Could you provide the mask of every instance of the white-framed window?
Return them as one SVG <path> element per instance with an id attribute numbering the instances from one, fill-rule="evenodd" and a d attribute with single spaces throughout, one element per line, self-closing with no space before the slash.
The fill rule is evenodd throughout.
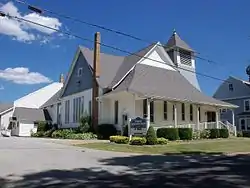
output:
<path id="1" fill-rule="evenodd" d="M 81 113 L 80 111 L 80 116 L 82 116 L 84 115 L 84 97 L 85 96 L 81 97 L 81 105 L 80 109 Z M 81 118 L 82 117 L 80 117 L 80 118 Z"/>
<path id="2" fill-rule="evenodd" d="M 168 118 L 168 105 L 167 101 L 164 101 L 163 104 L 163 116 L 164 120 L 167 120 Z"/>
<path id="3" fill-rule="evenodd" d="M 154 101 L 151 101 L 150 104 L 150 122 L 154 122 Z M 147 99 L 144 99 L 143 102 L 143 117 L 146 118 L 147 118 Z"/>
<path id="4" fill-rule="evenodd" d="M 82 66 L 81 68 L 78 68 L 78 75 L 77 73 L 78 77 L 82 76 L 83 70 Z"/>
<path id="5" fill-rule="evenodd" d="M 193 106 L 194 105 L 190 104 L 190 121 L 193 121 Z"/>
<path id="6" fill-rule="evenodd" d="M 244 100 L 244 110 L 245 112 L 249 112 L 250 110 L 250 99 L 246 99 L 248 100 Z"/>
<path id="7" fill-rule="evenodd" d="M 179 50 L 180 60 L 181 64 L 187 65 L 188 66 L 192 66 L 192 57 L 190 56 L 192 56 L 191 52 L 184 50 Z"/>
<path id="8" fill-rule="evenodd" d="M 229 91 L 233 91 L 233 84 L 231 83 L 227 86 L 229 86 Z"/>
<path id="9" fill-rule="evenodd" d="M 69 123 L 69 119 L 70 107 L 70 100 L 66 100 L 68 101 L 65 101 L 65 123 L 68 124 Z"/>
<path id="10" fill-rule="evenodd" d="M 250 130 L 250 118 L 240 118 L 239 121 L 240 130 L 244 130 L 242 131 L 246 130 Z"/>
<path id="11" fill-rule="evenodd" d="M 182 117 L 182 121 L 185 121 L 185 105 L 186 104 L 182 103 L 181 108 Z"/>
<path id="12" fill-rule="evenodd" d="M 82 97 L 76 97 L 78 98 L 74 98 L 73 101 L 73 122 L 75 123 L 79 122 L 82 115 L 83 115 L 84 105 L 84 98 Z"/>
<path id="13" fill-rule="evenodd" d="M 119 109 L 119 105 L 118 101 L 115 101 L 114 104 L 114 123 L 117 124 L 118 124 L 118 119 Z"/>
<path id="14" fill-rule="evenodd" d="M 90 99 L 89 104 L 89 116 L 91 116 L 92 112 L 92 101 Z"/>

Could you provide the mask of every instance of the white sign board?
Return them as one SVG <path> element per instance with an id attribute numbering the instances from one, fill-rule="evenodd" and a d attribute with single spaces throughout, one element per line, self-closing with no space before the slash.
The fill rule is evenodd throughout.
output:
<path id="1" fill-rule="evenodd" d="M 134 119 L 131 119 L 130 122 L 130 134 L 133 136 L 142 136 L 146 135 L 147 131 L 147 119 L 142 118 L 138 117 Z"/>

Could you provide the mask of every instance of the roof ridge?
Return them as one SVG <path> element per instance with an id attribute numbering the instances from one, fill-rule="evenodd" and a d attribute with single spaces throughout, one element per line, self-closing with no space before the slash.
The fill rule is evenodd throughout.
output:
<path id="1" fill-rule="evenodd" d="M 125 57 L 127 56 L 116 55 L 108 53 L 102 52 L 100 52 L 100 54 L 109 55 L 110 56 L 121 57 Z M 91 49 L 83 46 L 79 45 L 80 50 L 88 50 L 92 52 L 95 51 Z"/>
<path id="2" fill-rule="evenodd" d="M 22 97 L 14 101 L 15 102 L 20 101 L 20 100 L 25 98 L 26 97 L 31 96 L 39 92 L 40 91 L 46 90 L 44 89 L 47 88 L 52 85 L 57 84 L 61 84 L 58 82 L 54 82 L 50 84 L 40 88 L 26 95 L 25 95 Z"/>

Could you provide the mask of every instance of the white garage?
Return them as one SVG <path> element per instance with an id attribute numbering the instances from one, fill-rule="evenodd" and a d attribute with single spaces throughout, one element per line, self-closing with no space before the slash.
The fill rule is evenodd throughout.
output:
<path id="1" fill-rule="evenodd" d="M 51 122 L 51 119 L 47 111 L 46 110 L 30 108 L 18 107 L 17 106 L 14 110 L 14 112 L 12 118 L 10 122 L 10 126 L 7 128 L 11 130 L 11 135 L 15 136 L 26 137 L 31 136 L 32 131 L 34 133 L 38 132 L 37 131 L 37 126 L 38 122 L 42 121 Z"/>
<path id="2" fill-rule="evenodd" d="M 0 130 L 6 130 L 9 124 L 9 119 L 12 115 L 13 111 L 13 104 L 0 104 Z"/>

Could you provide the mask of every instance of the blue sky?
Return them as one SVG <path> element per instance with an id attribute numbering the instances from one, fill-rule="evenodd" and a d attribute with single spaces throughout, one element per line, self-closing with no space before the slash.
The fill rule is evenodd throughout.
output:
<path id="1" fill-rule="evenodd" d="M 196 0 L 188 1 L 183 0 L 177 1 L 155 0 L 134 1 L 130 0 L 88 1 L 63 1 L 55 0 L 51 1 L 33 0 L 29 0 L 28 3 L 34 4 L 54 11 L 63 13 L 86 21 L 129 33 L 149 41 L 159 41 L 164 44 L 171 35 L 174 27 L 183 40 L 184 40 L 194 49 L 201 54 L 199 56 L 216 61 L 218 64 L 213 64 L 197 59 L 196 64 L 198 72 L 225 79 L 230 75 L 246 79 L 245 68 L 250 64 L 249 47 L 250 26 L 248 19 L 250 15 L 249 9 L 250 5 L 250 1 L 246 0 L 241 0 L 241 4 L 236 1 L 217 0 L 205 1 Z M 19 23 L 10 23 L 10 20 L 6 20 L 0 19 L 0 102 L 9 102 L 46 85 L 50 80 L 57 81 L 61 72 L 66 75 L 78 45 L 90 47 L 94 45 L 87 42 L 61 35 L 57 33 Z M 40 16 L 32 14 L 26 7 L 15 2 L 0 0 L 0 7 L 4 6 L 4 10 L 14 14 L 67 31 L 73 32 L 86 38 L 92 39 L 96 30 L 101 32 L 102 42 L 133 52 L 147 45 L 147 43 L 141 42 L 95 28 L 83 25 L 48 14 L 44 14 Z M 212 95 L 221 82 L 204 77 L 198 76 L 202 90 L 209 95 Z M 123 55 L 122 53 L 102 47 L 101 51 L 110 53 Z M 17 79 L 22 83 L 17 83 Z"/>

